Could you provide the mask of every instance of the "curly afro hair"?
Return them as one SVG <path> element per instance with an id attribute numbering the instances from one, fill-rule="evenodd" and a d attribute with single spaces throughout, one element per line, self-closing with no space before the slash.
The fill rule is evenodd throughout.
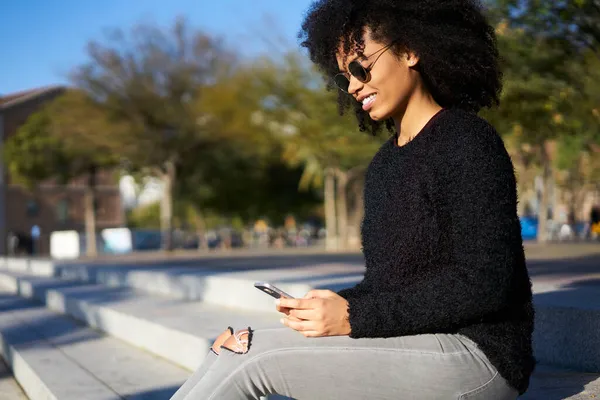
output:
<path id="1" fill-rule="evenodd" d="M 482 108 L 497 105 L 502 87 L 502 75 L 500 70 L 495 31 L 485 17 L 481 4 L 475 0 L 317 0 L 308 10 L 299 35 L 303 47 L 307 48 L 311 61 L 330 79 L 339 71 L 336 56 L 342 44 L 345 55 L 354 52 L 360 55 L 364 44 L 363 36 L 367 26 L 371 31 L 373 40 L 382 43 L 394 42 L 393 51 L 398 56 L 412 50 L 420 59 L 418 66 L 423 82 L 438 104 L 446 108 L 454 107 L 476 112 Z M 340 91 L 338 99 L 339 110 L 342 115 L 349 107 L 355 109 L 360 129 L 375 133 L 381 128 L 382 122 L 373 121 L 353 98 Z M 391 132 L 394 128 L 393 121 L 383 121 Z M 329 79 L 328 89 L 335 88 Z"/>

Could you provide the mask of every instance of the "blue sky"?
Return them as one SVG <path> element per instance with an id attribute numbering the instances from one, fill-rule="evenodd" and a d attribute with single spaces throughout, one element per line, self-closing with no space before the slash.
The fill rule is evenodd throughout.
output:
<path id="1" fill-rule="evenodd" d="M 67 73 L 75 66 L 86 61 L 85 46 L 90 39 L 102 39 L 107 29 L 114 28 L 126 29 L 138 22 L 153 22 L 166 27 L 170 26 L 177 16 L 185 15 L 193 26 L 222 37 L 233 47 L 240 48 L 243 54 L 251 55 L 265 50 L 264 42 L 251 38 L 257 31 L 264 35 L 282 36 L 292 47 L 297 45 L 296 34 L 299 29 L 303 15 L 312 2 L 311 0 L 87 0 L 5 0 L 0 3 L 0 95 L 41 86 L 65 83 Z"/>

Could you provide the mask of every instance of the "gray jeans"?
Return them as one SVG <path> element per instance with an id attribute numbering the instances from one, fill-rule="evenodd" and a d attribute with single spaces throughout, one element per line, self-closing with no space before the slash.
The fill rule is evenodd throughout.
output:
<path id="1" fill-rule="evenodd" d="M 258 399 L 262 396 L 275 393 L 301 400 L 406 399 L 425 400 L 429 399 L 514 400 L 518 395 L 517 391 L 509 385 L 472 341 L 462 335 L 434 334 L 390 338 L 356 339 L 343 337 L 306 338 L 299 333 L 287 328 L 254 331 L 248 354 L 240 355 L 223 349 L 218 356 L 210 352 L 200 367 L 170 400 L 229 400 Z"/>

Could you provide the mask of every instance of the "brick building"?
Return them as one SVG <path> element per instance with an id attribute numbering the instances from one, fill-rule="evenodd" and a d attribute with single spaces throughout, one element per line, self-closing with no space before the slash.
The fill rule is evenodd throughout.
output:
<path id="1" fill-rule="evenodd" d="M 73 230 L 84 231 L 83 190 L 87 177 L 83 176 L 65 185 L 58 185 L 51 181 L 41 183 L 32 193 L 13 183 L 3 162 L 0 158 L 0 254 L 6 254 L 7 232 L 13 232 L 29 236 L 32 227 L 37 225 L 41 232 L 38 249 L 43 254 L 48 254 L 50 233 L 59 230 Z M 31 90 L 0 97 L 0 157 L 3 149 L 3 143 L 14 134 L 29 116 L 65 91 L 66 87 L 56 86 Z M 124 217 L 118 184 L 112 171 L 101 171 L 97 177 L 97 230 L 124 225 Z"/>

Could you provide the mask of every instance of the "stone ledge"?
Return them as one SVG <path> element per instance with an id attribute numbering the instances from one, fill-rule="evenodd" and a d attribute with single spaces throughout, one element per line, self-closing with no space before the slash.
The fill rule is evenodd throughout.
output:
<path id="1" fill-rule="evenodd" d="M 301 296 L 312 288 L 328 288 L 336 290 L 359 281 L 362 268 L 347 264 L 324 264 L 298 268 L 274 268 L 227 271 L 211 268 L 187 268 L 101 267 L 75 266 L 50 268 L 42 262 L 38 264 L 13 263 L 11 271 L 26 270 L 37 275 L 43 275 L 51 271 L 63 278 L 86 282 L 98 282 L 110 287 L 131 287 L 177 299 L 202 300 L 204 308 L 208 302 L 220 307 L 238 310 L 242 314 L 253 311 L 270 312 L 273 308 L 272 299 L 254 288 L 253 283 L 259 280 L 270 281 L 294 296 Z M 536 311 L 536 328 L 534 334 L 534 347 L 536 358 L 543 363 L 592 372 L 600 372 L 600 284 L 596 277 L 598 272 L 581 276 L 570 276 L 562 274 L 535 277 L 533 286 Z M 53 281 L 54 289 L 60 285 L 60 281 Z M 185 367 L 190 367 L 194 363 L 184 362 Z M 111 333 L 117 335 L 118 325 Z M 111 312 L 104 309 L 103 314 Z M 248 261 L 238 260 L 242 264 Z"/>
<path id="2" fill-rule="evenodd" d="M 272 313 L 241 312 L 237 310 L 204 303 L 192 302 L 146 295 L 128 288 L 108 288 L 101 285 L 81 284 L 75 281 L 64 281 L 59 279 L 34 277 L 16 273 L 0 272 L 0 284 L 8 288 L 14 293 L 42 301 L 50 309 L 73 317 L 124 341 L 162 357 L 189 370 L 195 370 L 207 353 L 214 338 L 231 325 L 238 329 L 249 326 L 258 329 L 272 327 L 279 327 L 279 318 L 271 301 Z"/>
<path id="3" fill-rule="evenodd" d="M 600 374 L 594 373 L 585 373 L 569 370 L 561 369 L 544 365 L 538 365 L 531 379 L 529 390 L 522 396 L 518 400 L 587 400 L 600 398 Z"/>
<path id="4" fill-rule="evenodd" d="M 272 299 L 254 288 L 253 284 L 258 281 L 266 281 L 274 284 L 293 296 L 302 296 L 312 289 L 326 288 L 337 290 L 354 285 L 360 281 L 364 273 L 364 266 L 342 263 L 332 263 L 311 265 L 300 268 L 291 266 L 285 267 L 257 269 L 253 268 L 246 270 L 242 267 L 234 271 L 225 268 L 205 267 L 200 268 L 188 267 L 180 268 L 160 267 L 70 265 L 61 265 L 48 261 L 9 259 L 3 270 L 43 277 L 53 277 L 114 287 L 129 287 L 143 290 L 149 293 L 180 299 L 206 302 L 222 306 L 254 311 L 271 311 L 273 307 Z M 223 296 L 225 289 L 229 295 Z"/>
<path id="5" fill-rule="evenodd" d="M 206 304 L 185 302 L 169 299 L 151 297 L 125 288 L 108 288 L 96 285 L 88 285 L 80 286 L 80 282 L 72 282 L 21 275 L 2 273 L 0 283 L 11 286 L 11 290 L 27 297 L 42 298 L 51 308 L 74 315 L 95 326 L 140 347 L 144 347 L 143 337 L 155 336 L 153 325 L 135 326 L 135 319 L 150 324 L 158 325 L 169 330 L 169 336 L 159 338 L 155 343 L 166 347 L 180 347 L 169 354 L 162 354 L 168 358 L 177 358 L 176 351 L 190 352 L 197 355 L 187 361 L 189 370 L 195 369 L 208 348 L 208 342 L 198 342 L 199 336 L 214 337 L 219 329 L 237 318 L 236 327 L 240 327 L 251 321 L 254 327 L 260 318 L 264 318 L 262 327 L 271 326 L 278 326 L 275 320 L 265 315 L 249 313 L 237 314 L 233 311 Z M 529 400 L 557 400 L 561 399 L 578 400 L 589 399 L 600 395 L 600 375 L 558 369 L 541 365 L 537 367 L 529 391 L 520 399 Z M 185 340 L 180 343 L 175 342 L 174 332 L 179 332 L 196 338 L 196 344 Z M 547 310 L 550 323 L 557 316 L 551 307 Z M 35 382 L 35 374 L 30 372 L 31 380 Z M 194 345 L 201 347 L 201 351 L 196 352 Z M 268 399 L 283 398 L 279 396 L 270 396 Z M 163 345 L 170 342 L 171 346 Z"/>
<path id="6" fill-rule="evenodd" d="M 62 400 L 115 400 L 143 395 L 145 399 L 163 400 L 175 392 L 187 377 L 186 371 L 163 360 L 129 346 L 118 340 L 104 336 L 65 317 L 53 312 L 34 302 L 12 296 L 5 290 L 0 290 L 0 338 L 2 355 L 9 365 L 16 379 L 31 400 L 53 399 Z"/>

